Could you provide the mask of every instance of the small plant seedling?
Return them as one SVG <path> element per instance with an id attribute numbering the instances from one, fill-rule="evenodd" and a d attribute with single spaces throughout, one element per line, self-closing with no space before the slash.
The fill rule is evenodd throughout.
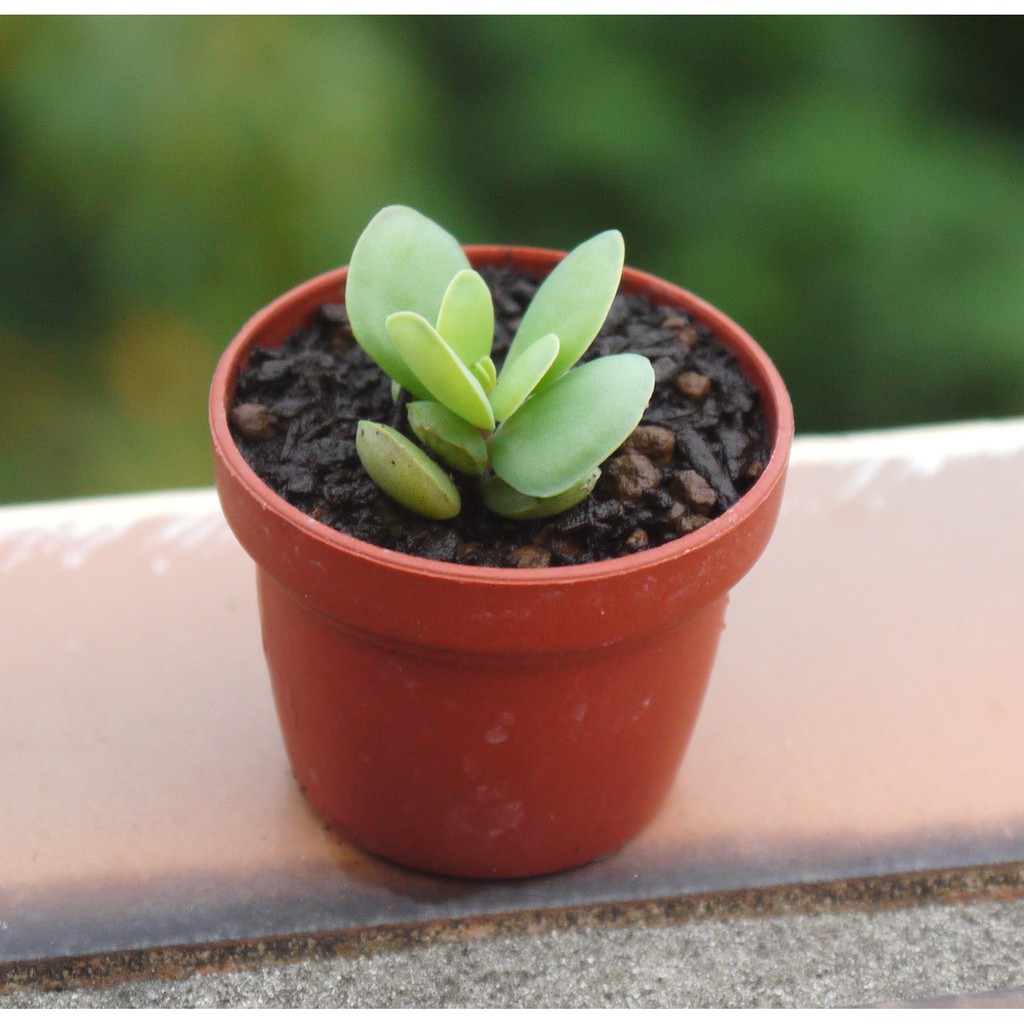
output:
<path id="1" fill-rule="evenodd" d="M 654 371 L 646 357 L 630 353 L 602 357 L 574 367 L 598 335 L 617 291 L 624 262 L 624 243 L 619 231 L 604 231 L 575 248 L 545 278 L 525 314 L 499 371 L 491 356 L 494 333 L 494 305 L 486 281 L 472 269 L 458 241 L 431 220 L 406 206 L 388 206 L 378 213 L 360 236 L 351 259 L 345 296 L 355 340 L 393 381 L 393 395 L 402 387 L 414 397 L 406 406 L 410 429 L 423 447 L 395 429 L 368 421 L 359 422 L 356 441 L 359 457 L 372 480 L 399 503 L 424 516 L 441 520 L 459 514 L 461 503 L 458 489 L 431 455 L 452 470 L 478 479 L 483 502 L 495 513 L 513 519 L 541 518 L 562 512 L 588 497 L 600 476 L 600 465 L 638 425 L 655 386 Z"/>

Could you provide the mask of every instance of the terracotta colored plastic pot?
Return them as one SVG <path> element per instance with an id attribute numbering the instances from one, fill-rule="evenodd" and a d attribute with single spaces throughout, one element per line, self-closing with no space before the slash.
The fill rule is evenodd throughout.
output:
<path id="1" fill-rule="evenodd" d="M 673 285 L 627 268 L 622 285 L 689 312 L 731 349 L 759 388 L 773 440 L 773 456 L 758 482 L 733 508 L 693 534 L 655 549 L 581 567 L 493 570 L 429 561 L 372 546 L 323 526 L 281 499 L 251 471 L 233 442 L 227 419 L 239 372 L 254 345 L 277 346 L 323 302 L 340 300 L 347 270 L 327 273 L 283 295 L 249 321 L 227 349 L 214 376 L 210 409 L 219 495 L 229 524 L 256 563 L 264 643 L 284 738 L 296 778 L 314 808 L 336 831 L 367 850 L 416 869 L 468 877 L 519 877 L 577 866 L 620 847 L 648 822 L 668 793 L 697 719 L 724 622 L 728 592 L 763 552 L 776 522 L 793 432 L 792 410 L 785 386 L 766 355 L 744 331 L 711 306 Z M 542 274 L 564 255 L 540 250 L 480 246 L 466 248 L 472 263 L 507 262 Z"/>

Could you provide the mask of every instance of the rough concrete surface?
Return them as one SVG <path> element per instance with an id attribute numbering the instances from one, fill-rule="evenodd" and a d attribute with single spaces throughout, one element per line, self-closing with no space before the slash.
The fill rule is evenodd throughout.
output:
<path id="1" fill-rule="evenodd" d="M 613 928 L 587 926 L 538 934 L 511 934 L 464 942 L 439 942 L 366 956 L 264 966 L 246 971 L 199 974 L 175 981 L 148 980 L 60 992 L 25 991 L 0 996 L 0 1007 L 695 1007 L 834 1007 L 923 1000 L 1024 987 L 1024 902 L 983 902 L 971 904 L 922 906 L 885 911 L 814 914 Z"/>

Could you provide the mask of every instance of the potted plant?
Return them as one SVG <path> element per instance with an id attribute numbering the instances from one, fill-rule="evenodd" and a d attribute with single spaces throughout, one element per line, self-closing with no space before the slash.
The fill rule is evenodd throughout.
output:
<path id="1" fill-rule="evenodd" d="M 764 551 L 777 517 L 793 431 L 789 395 L 767 356 L 739 326 L 684 289 L 623 266 L 621 235 L 606 231 L 569 254 L 492 246 L 462 247 L 437 225 L 406 207 L 388 207 L 375 217 L 355 248 L 350 266 L 315 278 L 274 301 L 246 324 L 221 358 L 209 401 L 217 486 L 227 521 L 255 562 L 264 645 L 284 739 L 296 778 L 314 809 L 334 830 L 371 852 L 418 869 L 467 877 L 522 877 L 577 866 L 618 848 L 644 826 L 665 799 L 693 730 L 713 663 L 730 589 Z M 243 456 L 241 437 L 271 439 L 278 455 L 291 445 L 267 408 L 239 405 L 239 383 L 246 373 L 276 381 L 284 372 L 273 354 L 326 318 L 373 372 L 365 351 L 392 381 L 390 423 L 360 417 L 350 440 L 308 442 L 354 465 L 385 526 L 493 518 L 501 531 L 584 522 L 591 508 L 623 505 L 600 494 L 601 466 L 652 464 L 661 454 L 637 452 L 655 436 L 635 429 L 653 392 L 661 360 L 616 351 L 576 366 L 605 319 L 617 292 L 667 312 L 679 346 L 691 345 L 695 325 L 726 353 L 758 395 L 768 445 L 746 488 L 712 518 L 696 467 L 673 473 L 676 501 L 663 510 L 681 534 L 663 544 L 640 543 L 635 529 L 612 557 L 566 565 L 521 561 L 511 568 L 427 558 L 362 539 L 327 523 L 320 506 L 300 508 L 266 483 Z M 499 367 L 491 350 L 494 314 L 489 291 L 477 271 L 500 266 L 541 280 Z M 330 429 L 317 421 L 307 434 Z M 685 424 L 676 436 L 697 435 Z"/>

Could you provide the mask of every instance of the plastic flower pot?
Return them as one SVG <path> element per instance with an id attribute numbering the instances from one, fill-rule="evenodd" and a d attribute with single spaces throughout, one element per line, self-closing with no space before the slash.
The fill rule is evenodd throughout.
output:
<path id="1" fill-rule="evenodd" d="M 575 568 L 493 569 L 430 561 L 375 547 L 317 523 L 272 491 L 247 465 L 232 439 L 227 419 L 239 375 L 254 345 L 277 346 L 324 302 L 343 296 L 345 268 L 311 280 L 277 299 L 248 322 L 226 350 L 215 373 L 210 404 L 217 486 L 227 521 L 255 563 L 264 644 L 284 741 L 296 779 L 314 810 L 336 831 L 365 850 L 418 870 L 467 877 L 512 879 L 578 866 L 622 846 L 654 816 L 669 792 L 698 717 L 722 631 L 728 593 L 765 549 L 777 519 L 793 433 L 792 409 L 784 384 L 766 355 L 746 332 L 710 305 L 674 285 L 627 267 L 622 288 L 688 311 L 732 351 L 759 389 L 773 446 L 770 462 L 752 488 L 732 508 L 692 534 L 653 549 Z M 563 253 L 473 245 L 465 250 L 474 265 L 509 262 L 522 269 L 546 274 Z"/>

